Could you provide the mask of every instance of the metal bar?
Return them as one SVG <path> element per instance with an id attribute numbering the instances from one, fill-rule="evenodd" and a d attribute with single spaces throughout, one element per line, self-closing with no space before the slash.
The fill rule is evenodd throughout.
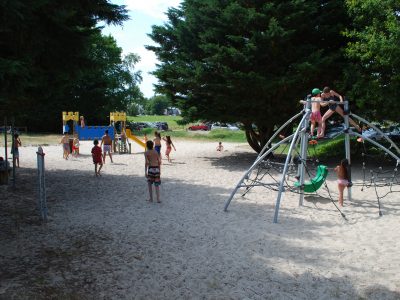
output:
<path id="1" fill-rule="evenodd" d="M 262 156 L 258 157 L 251 167 L 247 170 L 238 183 L 232 192 L 230 196 L 226 202 L 224 207 L 224 211 L 227 211 L 227 209 L 231 201 L 242 183 L 248 176 L 253 170 L 256 167 L 262 162 L 264 158 L 277 148 L 282 144 L 294 137 L 294 133 L 276 144 L 266 151 Z"/>
<path id="2" fill-rule="evenodd" d="M 356 132 L 351 131 L 350 134 L 363 139 L 366 140 L 379 148 L 384 151 L 395 159 L 397 163 L 400 163 L 400 157 L 395 154 L 391 151 L 377 142 L 369 138 L 365 137 L 364 137 L 360 134 Z"/>
<path id="3" fill-rule="evenodd" d="M 303 114 L 303 111 L 300 112 L 292 117 L 280 127 L 278 128 L 272 136 L 267 142 L 263 148 L 260 152 L 258 156 L 261 156 L 266 149 L 270 147 L 270 145 L 272 142 L 281 131 L 288 125 Z"/>
<path id="4" fill-rule="evenodd" d="M 306 120 L 302 130 L 301 131 L 301 142 L 300 147 L 301 163 L 298 167 L 299 173 L 300 179 L 299 177 L 300 184 L 299 189 L 300 193 L 299 202 L 299 206 L 303 205 L 304 196 L 304 192 L 301 188 L 304 184 L 305 165 L 307 160 L 307 150 L 308 142 L 307 131 L 309 119 L 309 116 L 311 112 L 311 99 L 307 100 L 306 108 L 306 112 L 308 112 Z M 313 135 L 313 133 L 310 134 Z"/>
<path id="5" fill-rule="evenodd" d="M 282 196 L 283 188 L 286 174 L 288 169 L 288 165 L 290 160 L 292 151 L 297 139 L 297 137 L 299 134 L 300 129 L 302 128 L 304 123 L 309 117 L 310 111 L 306 111 L 306 112 L 303 117 L 294 134 L 294 136 L 291 142 L 288 155 L 287 155 L 282 177 L 279 188 L 279 192 L 277 198 L 275 208 L 274 219 L 274 223 L 278 223 L 278 215 L 279 211 L 280 203 Z"/>
<path id="6" fill-rule="evenodd" d="M 345 151 L 346 159 L 348 160 L 349 166 L 348 170 L 349 172 L 348 177 L 349 175 L 349 181 L 351 181 L 351 158 L 350 143 L 350 139 L 349 130 L 345 130 Z M 349 129 L 349 110 L 348 101 L 345 101 L 344 108 L 344 116 L 345 128 Z M 347 188 L 348 194 L 348 200 L 351 201 L 351 197 L 352 193 L 351 187 L 349 187 Z"/>
<path id="7" fill-rule="evenodd" d="M 11 144 L 12 150 L 12 161 L 13 169 L 12 174 L 13 172 L 13 176 L 12 183 L 13 181 L 12 187 L 15 188 L 16 186 L 16 169 L 15 146 L 15 140 L 14 136 L 15 132 L 14 123 L 14 119 L 12 119 L 11 132 L 12 146 Z"/>
<path id="8" fill-rule="evenodd" d="M 4 120 L 4 134 L 5 150 L 5 158 L 6 170 L 7 186 L 8 184 L 9 177 L 8 174 L 8 165 L 9 167 L 8 158 L 8 152 L 7 141 L 7 117 L 5 117 Z"/>
<path id="9" fill-rule="evenodd" d="M 360 121 L 365 123 L 366 124 L 370 127 L 372 128 L 382 135 L 391 145 L 391 147 L 394 147 L 399 155 L 400 153 L 400 149 L 386 134 L 377 127 L 366 120 L 364 118 L 360 117 L 359 116 L 352 113 L 351 112 L 351 116 L 352 116 Z"/>

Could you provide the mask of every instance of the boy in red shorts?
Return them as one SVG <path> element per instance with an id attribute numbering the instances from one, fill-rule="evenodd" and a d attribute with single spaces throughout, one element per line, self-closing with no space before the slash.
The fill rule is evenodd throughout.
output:
<path id="1" fill-rule="evenodd" d="M 95 165 L 95 175 L 97 176 L 101 176 L 100 171 L 103 165 L 102 158 L 102 152 L 101 147 L 98 146 L 99 143 L 97 139 L 95 139 L 93 143 L 94 143 L 94 146 L 91 151 L 93 160 L 93 162 Z M 97 170 L 98 165 L 99 165 L 99 169 Z"/>

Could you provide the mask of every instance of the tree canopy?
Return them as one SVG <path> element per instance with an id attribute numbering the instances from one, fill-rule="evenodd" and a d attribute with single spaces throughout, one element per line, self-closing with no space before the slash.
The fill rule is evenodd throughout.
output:
<path id="1" fill-rule="evenodd" d="M 349 43 L 346 49 L 346 54 L 349 58 L 351 62 L 346 69 L 346 83 L 352 98 L 357 100 L 358 105 L 371 117 L 399 121 L 400 103 L 400 4 L 399 0 L 383 0 L 353 1 L 347 0 L 348 11 L 353 21 L 352 27 L 346 31 L 346 35 L 349 39 Z"/>
<path id="2" fill-rule="evenodd" d="M 60 128 L 62 110 L 80 110 L 84 114 L 91 112 L 93 119 L 98 119 L 101 115 L 105 117 L 110 109 L 125 108 L 126 101 L 135 96 L 142 96 L 136 84 L 140 81 L 140 74 L 132 72 L 132 68 L 139 58 L 135 56 L 128 56 L 122 61 L 122 52 L 112 37 L 101 36 L 101 27 L 97 26 L 100 21 L 109 24 L 121 25 L 128 17 L 126 7 L 111 4 L 109 0 L 73 0 L 69 1 L 55 0 L 8 0 L 0 2 L 1 29 L 0 38 L 0 115 L 15 116 L 17 124 L 26 125 L 33 130 L 53 131 Z"/>
<path id="3" fill-rule="evenodd" d="M 159 45 L 146 47 L 154 52 L 161 62 L 154 73 L 161 83 L 156 87 L 158 92 L 167 94 L 183 111 L 188 120 L 203 119 L 218 121 L 239 121 L 244 123 L 249 144 L 258 152 L 271 134 L 275 125 L 280 124 L 299 108 L 297 104 L 300 96 L 306 94 L 312 87 L 324 84 L 333 84 L 340 75 L 346 60 L 339 50 L 345 45 L 346 40 L 341 34 L 348 22 L 343 1 L 256 1 L 234 0 L 229 1 L 217 0 L 185 0 L 178 9 L 171 8 L 168 12 L 168 22 L 161 26 L 154 26 L 150 37 Z M 253 128 L 253 123 L 258 129 L 257 133 Z"/>

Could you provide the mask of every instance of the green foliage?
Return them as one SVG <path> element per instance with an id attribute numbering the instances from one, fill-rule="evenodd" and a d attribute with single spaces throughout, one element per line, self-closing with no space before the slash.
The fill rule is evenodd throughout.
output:
<path id="1" fill-rule="evenodd" d="M 350 90 L 349 95 L 353 98 L 357 100 L 357 104 L 362 108 L 364 112 L 375 119 L 384 119 L 399 120 L 400 102 L 400 9 L 400 2 L 397 0 L 377 0 L 361 1 L 347 0 L 346 2 L 350 16 L 353 20 L 353 27 L 346 30 L 346 36 L 351 40 L 346 49 L 346 55 L 351 59 L 351 63 L 347 69 L 346 84 Z"/>
<path id="2" fill-rule="evenodd" d="M 251 146 L 258 151 L 266 141 L 276 124 L 281 124 L 297 109 L 296 104 L 300 96 L 308 93 L 312 87 L 335 82 L 341 72 L 344 61 L 339 50 L 345 43 L 345 39 L 340 35 L 348 21 L 344 10 L 343 1 L 275 1 L 251 1 L 185 0 L 179 9 L 169 9 L 168 14 L 168 23 L 162 26 L 154 26 L 150 36 L 158 46 L 146 46 L 150 50 L 154 51 L 161 63 L 154 73 L 159 80 L 158 91 L 169 96 L 176 105 L 182 109 L 184 120 L 192 120 L 204 119 L 213 121 L 242 122 L 249 133 L 248 139 Z M 256 125 L 259 130 L 258 134 L 253 132 L 251 124 Z"/>
<path id="3" fill-rule="evenodd" d="M 88 1 L 36 0 L 0 1 L 0 12 L 2 23 L 0 34 L 0 115 L 15 116 L 17 124 L 28 126 L 30 130 L 41 130 L 45 131 L 60 130 L 61 110 L 78 110 L 87 116 L 94 116 L 88 121 L 94 121 L 102 116 L 104 120 L 110 110 L 124 109 L 133 98 L 141 97 L 137 84 L 140 80 L 140 74 L 131 71 L 138 58 L 132 54 L 121 60 L 121 51 L 112 37 L 103 37 L 100 33 L 101 28 L 95 26 L 99 21 L 120 25 L 128 18 L 125 7 L 112 4 L 107 0 Z"/>
<path id="4" fill-rule="evenodd" d="M 138 116 L 132 117 L 134 116 L 129 116 L 128 115 L 127 120 L 131 122 L 167 122 L 170 130 L 181 130 L 185 128 L 178 123 L 182 118 L 180 116 L 176 116 L 156 115 L 144 115 L 142 116 Z"/>
<path id="5" fill-rule="evenodd" d="M 149 99 L 146 104 L 146 111 L 148 114 L 157 115 L 161 115 L 163 114 L 165 109 L 166 109 L 170 106 L 170 102 L 168 98 L 164 95 L 156 95 Z"/>

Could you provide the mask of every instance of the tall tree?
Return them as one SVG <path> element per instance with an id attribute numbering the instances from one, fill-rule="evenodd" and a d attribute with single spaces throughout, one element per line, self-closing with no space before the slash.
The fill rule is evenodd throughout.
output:
<path id="1" fill-rule="evenodd" d="M 368 114 L 376 119 L 388 119 L 399 121 L 400 100 L 400 2 L 397 0 L 385 0 L 351 1 L 346 1 L 349 13 L 353 20 L 353 28 L 347 31 L 346 35 L 351 39 L 346 50 L 346 53 L 352 62 L 347 69 L 347 85 L 350 91 L 350 95 L 357 100 L 357 104 Z"/>
<path id="2" fill-rule="evenodd" d="M 59 118 L 61 109 L 67 105 L 65 96 L 75 82 L 81 78 L 81 74 L 94 65 L 90 53 L 92 46 L 92 36 L 99 33 L 101 29 L 95 26 L 100 20 L 107 23 L 120 24 L 128 18 L 125 7 L 112 4 L 107 0 L 73 0 L 69 1 L 57 0 L 5 0 L 0 2 L 0 16 L 1 20 L 0 41 L 0 115 L 6 114 L 15 116 L 20 124 L 25 124 L 34 129 L 51 130 L 59 126 Z M 57 116 L 53 115 L 51 110 L 58 107 Z"/>
<path id="3" fill-rule="evenodd" d="M 345 44 L 345 38 L 340 34 L 346 27 L 347 20 L 343 1 L 307 1 L 287 0 L 283 1 L 213 0 L 185 0 L 178 9 L 168 9 L 168 22 L 162 26 L 154 26 L 150 37 L 159 45 L 146 47 L 154 52 L 161 62 L 154 74 L 160 81 L 157 91 L 168 95 L 182 110 L 187 119 L 205 119 L 219 121 L 239 121 L 244 124 L 248 143 L 259 152 L 272 133 L 275 125 L 283 123 L 294 111 L 299 109 L 296 103 L 300 96 L 309 92 L 312 87 L 335 82 L 340 76 L 344 61 L 339 49 Z M 259 130 L 254 130 L 253 123 Z"/>

